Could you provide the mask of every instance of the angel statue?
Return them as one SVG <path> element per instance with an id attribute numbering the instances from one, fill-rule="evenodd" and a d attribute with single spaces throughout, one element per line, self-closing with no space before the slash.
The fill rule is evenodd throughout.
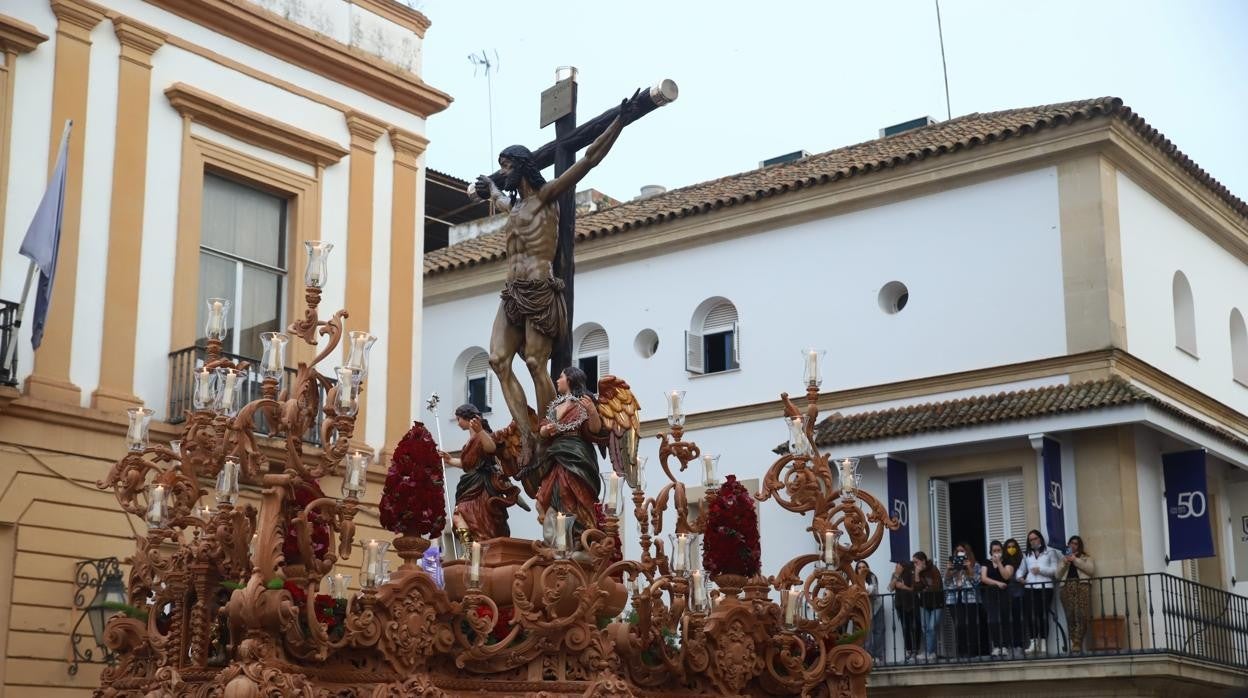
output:
<path id="1" fill-rule="evenodd" d="M 588 391 L 586 374 L 578 367 L 567 367 L 560 375 L 556 384 L 558 396 L 549 406 L 538 430 L 541 440 L 536 462 L 518 473 L 526 492 L 536 500 L 539 520 L 544 523 L 547 512 L 552 511 L 575 516 L 574 536 L 596 522 L 595 510 L 602 488 L 595 445 L 607 451 L 615 470 L 622 473 L 636 472 L 637 403 L 625 381 L 605 375 L 599 383 L 601 396 L 598 400 Z"/>
<path id="2" fill-rule="evenodd" d="M 520 496 L 520 491 L 500 469 L 496 458 L 497 444 L 488 424 L 477 407 L 471 404 L 464 404 L 455 410 L 454 415 L 457 425 L 469 433 L 469 438 L 463 447 L 459 459 L 443 451 L 439 452 L 444 464 L 451 467 L 458 467 L 464 470 L 456 488 L 453 521 L 455 530 L 467 530 L 472 541 L 481 541 L 510 535 L 507 509 L 516 504 L 526 510 L 530 509 Z"/>

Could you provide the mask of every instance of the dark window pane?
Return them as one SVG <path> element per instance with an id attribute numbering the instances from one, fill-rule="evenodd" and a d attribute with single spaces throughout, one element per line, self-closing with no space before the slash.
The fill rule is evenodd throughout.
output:
<path id="1" fill-rule="evenodd" d="M 491 412 L 490 407 L 487 403 L 487 385 L 486 383 L 488 376 L 468 378 L 468 387 L 467 394 L 468 402 L 476 407 L 483 413 Z"/>
<path id="2" fill-rule="evenodd" d="M 703 341 L 705 352 L 705 373 L 712 373 L 725 371 L 736 367 L 733 357 L 733 331 L 706 334 Z"/>
<path id="3" fill-rule="evenodd" d="M 599 376 L 598 374 L 599 362 L 598 356 L 593 356 L 581 357 L 578 361 L 578 367 L 587 375 L 587 386 L 590 392 L 597 393 Z"/>

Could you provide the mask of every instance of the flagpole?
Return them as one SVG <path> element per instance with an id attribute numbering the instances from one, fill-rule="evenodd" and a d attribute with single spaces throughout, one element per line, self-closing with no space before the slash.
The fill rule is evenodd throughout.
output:
<path id="1" fill-rule="evenodd" d="M 15 312 L 15 317 L 12 327 L 14 332 L 10 337 L 3 360 L 3 368 L 11 380 L 15 378 L 13 370 L 17 347 L 17 342 L 22 324 L 23 313 L 34 278 L 37 267 L 32 260 L 28 266 L 25 282 L 18 306 Z"/>
<path id="2" fill-rule="evenodd" d="M 0 365 L 8 374 L 11 380 L 14 376 L 14 365 L 16 354 L 16 347 L 30 290 L 35 279 L 35 273 L 39 266 L 36 261 L 26 249 L 26 242 L 30 239 L 31 231 L 27 230 L 27 239 L 23 241 L 21 253 L 31 259 L 28 268 L 20 300 L 16 310 L 13 328 L 18 330 L 11 337 Z M 58 159 L 49 181 L 59 173 L 63 181 L 63 176 L 61 159 L 65 154 L 73 125 L 73 119 L 66 119 L 58 149 Z M 59 210 L 63 197 L 63 183 L 62 183 L 56 218 L 57 233 L 59 238 L 60 214 Z M 40 210 L 37 209 L 32 227 L 40 220 Z M 52 249 L 52 265 L 55 265 L 56 250 Z M 49 193 L 45 192 L 44 199 L 40 203 L 41 210 Z M 40 324 L 37 318 L 36 327 Z"/>

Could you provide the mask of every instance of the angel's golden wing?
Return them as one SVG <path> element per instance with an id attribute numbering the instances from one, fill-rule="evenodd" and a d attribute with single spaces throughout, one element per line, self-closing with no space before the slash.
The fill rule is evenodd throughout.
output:
<path id="1" fill-rule="evenodd" d="M 616 472 L 623 474 L 633 473 L 637 458 L 637 450 L 640 431 L 640 406 L 627 382 L 615 376 L 607 375 L 599 379 L 598 411 L 603 424 L 603 429 L 608 433 L 608 454 Z"/>
<path id="2" fill-rule="evenodd" d="M 504 474 L 510 477 L 516 476 L 521 466 L 520 461 L 523 448 L 522 436 L 518 424 L 513 420 L 508 426 L 491 434 L 496 446 L 495 455 Z M 530 407 L 529 416 L 535 433 L 539 422 L 535 413 Z"/>

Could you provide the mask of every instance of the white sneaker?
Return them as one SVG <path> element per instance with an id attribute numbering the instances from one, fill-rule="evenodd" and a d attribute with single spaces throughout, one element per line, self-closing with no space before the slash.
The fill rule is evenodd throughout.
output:
<path id="1" fill-rule="evenodd" d="M 1027 647 L 1024 651 L 1024 655 L 1028 656 L 1033 655 L 1037 652 L 1038 643 L 1038 639 L 1032 638 Z"/>
<path id="2" fill-rule="evenodd" d="M 1000 657 L 1004 654 L 1004 649 L 1000 647 L 993 647 L 991 653 L 991 657 L 995 658 Z"/>

